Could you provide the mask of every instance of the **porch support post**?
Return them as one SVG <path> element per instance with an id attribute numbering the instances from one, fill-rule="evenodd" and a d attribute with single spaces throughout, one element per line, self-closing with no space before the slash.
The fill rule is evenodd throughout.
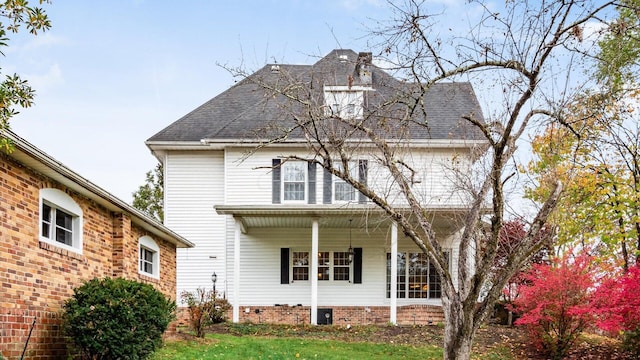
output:
<path id="1" fill-rule="evenodd" d="M 233 289 L 233 316 L 232 320 L 235 324 L 239 322 L 239 317 L 240 303 L 239 299 L 240 293 L 240 236 L 242 228 L 241 220 L 237 219 L 235 219 L 234 243 L 234 256 Z"/>
<path id="2" fill-rule="evenodd" d="M 318 294 L 318 248 L 319 236 L 318 219 L 314 218 L 312 222 L 312 238 L 311 255 L 310 253 L 311 261 L 311 271 L 310 275 L 311 279 L 311 305 L 310 324 L 317 325 Z"/>
<path id="3" fill-rule="evenodd" d="M 391 247 L 390 282 L 390 323 L 397 324 L 397 284 L 398 250 L 398 237 L 397 224 L 393 221 L 391 229 Z"/>

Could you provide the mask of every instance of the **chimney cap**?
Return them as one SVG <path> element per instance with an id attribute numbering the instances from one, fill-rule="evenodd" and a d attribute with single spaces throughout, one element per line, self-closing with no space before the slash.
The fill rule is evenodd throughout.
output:
<path id="1" fill-rule="evenodd" d="M 358 57 L 358 63 L 371 64 L 372 62 L 372 52 L 359 52 Z"/>

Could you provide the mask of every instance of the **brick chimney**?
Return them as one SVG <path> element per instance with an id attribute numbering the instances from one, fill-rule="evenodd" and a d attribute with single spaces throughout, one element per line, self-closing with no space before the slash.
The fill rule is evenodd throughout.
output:
<path id="1" fill-rule="evenodd" d="M 360 80 L 360 83 L 364 85 L 368 85 L 372 84 L 372 75 L 370 67 L 372 63 L 372 52 L 360 52 L 357 59 L 356 66 L 356 73 Z"/>

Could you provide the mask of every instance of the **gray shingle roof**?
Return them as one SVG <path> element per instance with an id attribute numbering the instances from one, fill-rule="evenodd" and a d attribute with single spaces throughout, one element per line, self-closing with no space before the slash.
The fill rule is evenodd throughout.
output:
<path id="1" fill-rule="evenodd" d="M 368 92 L 368 109 L 378 109 L 378 105 L 389 102 L 394 103 L 385 112 L 371 118 L 376 124 L 368 124 L 380 131 L 387 131 L 388 125 L 379 125 L 394 111 L 405 112 L 406 106 L 396 102 L 417 86 L 400 81 L 373 65 L 369 65 L 371 79 L 358 76 L 358 54 L 351 50 L 336 49 L 312 65 L 278 65 L 278 71 L 274 71 L 271 64 L 266 66 L 200 106 L 149 138 L 147 142 L 196 142 L 203 139 L 225 141 L 257 139 L 276 135 L 265 130 L 275 131 L 292 123 L 292 114 L 303 108 L 283 96 L 265 89 L 264 84 L 281 89 L 287 86 L 301 98 L 308 98 L 314 104 L 323 102 L 322 85 L 365 85 L 368 81 L 376 91 Z M 414 139 L 481 139 L 481 134 L 461 117 L 465 115 L 471 115 L 482 120 L 482 112 L 470 83 L 439 83 L 430 87 L 424 95 L 426 117 L 420 112 L 412 117 L 413 121 L 404 132 Z M 399 135 L 388 133 L 387 137 L 394 137 Z M 299 134 L 294 133 L 290 136 L 294 138 Z"/>

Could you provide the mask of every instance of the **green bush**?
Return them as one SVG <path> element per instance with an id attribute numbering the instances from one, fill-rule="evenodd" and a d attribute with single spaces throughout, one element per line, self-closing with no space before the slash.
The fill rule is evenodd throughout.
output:
<path id="1" fill-rule="evenodd" d="M 175 303 L 156 290 L 153 286 L 121 278 L 103 278 L 90 280 L 74 290 L 74 296 L 65 302 L 63 309 L 63 330 L 83 358 L 95 360 L 106 359 L 145 359 L 162 344 L 162 335 L 174 317 Z"/>
<path id="2" fill-rule="evenodd" d="M 226 313 L 231 307 L 227 300 L 219 298 L 213 291 L 207 291 L 199 287 L 195 292 L 185 291 L 181 293 L 182 302 L 186 304 L 188 308 L 189 318 L 189 325 L 191 329 L 197 337 L 204 337 L 205 333 L 205 327 L 211 324 L 221 323 L 226 320 Z"/>
<path id="3" fill-rule="evenodd" d="M 623 342 L 623 348 L 639 358 L 640 358 L 640 327 L 633 330 L 624 331 L 622 338 Z"/>

